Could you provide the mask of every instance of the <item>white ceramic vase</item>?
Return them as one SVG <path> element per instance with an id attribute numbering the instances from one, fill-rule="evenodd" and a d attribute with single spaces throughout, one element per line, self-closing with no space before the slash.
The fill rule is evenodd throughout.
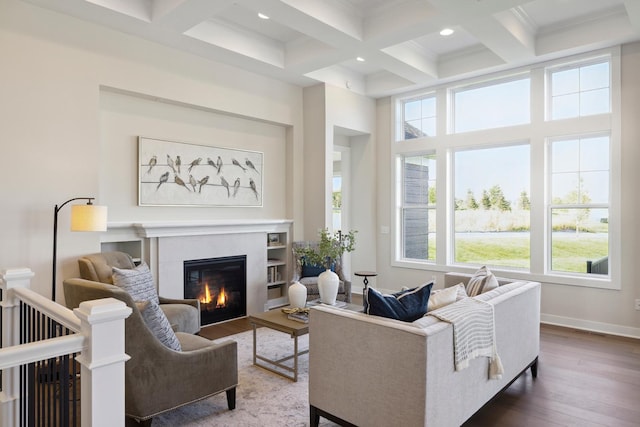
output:
<path id="1" fill-rule="evenodd" d="M 321 273 L 318 277 L 318 286 L 320 295 L 320 299 L 322 303 L 333 305 L 335 304 L 339 286 L 339 278 L 337 274 L 329 269 L 328 269 Z"/>
<path id="2" fill-rule="evenodd" d="M 307 288 L 299 282 L 295 281 L 289 286 L 288 291 L 288 295 L 289 303 L 292 308 L 303 308 L 306 306 L 307 294 Z"/>

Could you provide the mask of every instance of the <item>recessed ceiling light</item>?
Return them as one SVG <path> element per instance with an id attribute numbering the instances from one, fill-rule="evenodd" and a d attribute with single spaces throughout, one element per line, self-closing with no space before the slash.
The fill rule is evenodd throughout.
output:
<path id="1" fill-rule="evenodd" d="M 454 30 L 449 28 L 445 28 L 441 30 L 440 33 L 441 36 L 448 36 L 453 34 L 454 32 Z"/>
<path id="2" fill-rule="evenodd" d="M 360 62 L 364 62 L 366 60 L 362 57 L 359 56 L 355 59 Z"/>
<path id="3" fill-rule="evenodd" d="M 269 16 L 262 13 L 258 13 L 258 17 L 262 19 L 266 20 L 270 19 Z"/>

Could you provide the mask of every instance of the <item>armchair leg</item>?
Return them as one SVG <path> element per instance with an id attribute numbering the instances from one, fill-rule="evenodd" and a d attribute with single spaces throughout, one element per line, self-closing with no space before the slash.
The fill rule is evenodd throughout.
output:
<path id="1" fill-rule="evenodd" d="M 319 426 L 319 422 L 320 416 L 318 412 L 316 407 L 312 405 L 310 405 L 310 427 L 317 427 Z"/>
<path id="2" fill-rule="evenodd" d="M 230 410 L 234 410 L 236 406 L 236 389 L 234 386 L 234 388 L 227 390 L 226 393 L 228 405 L 228 409 Z"/>

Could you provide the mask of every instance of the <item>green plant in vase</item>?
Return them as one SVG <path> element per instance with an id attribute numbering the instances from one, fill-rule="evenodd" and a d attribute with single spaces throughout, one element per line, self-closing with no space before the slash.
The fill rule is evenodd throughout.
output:
<path id="1" fill-rule="evenodd" d="M 342 256 L 345 252 L 351 252 L 355 250 L 355 235 L 357 231 L 350 231 L 346 233 L 339 231 L 332 234 L 325 228 L 319 234 L 320 238 L 317 247 L 309 247 L 300 249 L 301 261 L 303 265 L 323 266 L 326 270 L 318 276 L 318 286 L 320 293 L 321 302 L 334 305 L 339 285 L 339 277 L 332 269 L 336 262 L 336 260 L 340 260 Z"/>

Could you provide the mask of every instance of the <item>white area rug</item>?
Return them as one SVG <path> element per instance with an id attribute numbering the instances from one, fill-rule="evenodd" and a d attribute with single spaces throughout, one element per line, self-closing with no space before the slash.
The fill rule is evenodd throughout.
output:
<path id="1" fill-rule="evenodd" d="M 236 407 L 233 411 L 228 410 L 225 392 L 201 401 L 171 411 L 153 418 L 152 427 L 201 426 L 240 426 L 244 427 L 309 426 L 308 383 L 308 354 L 300 356 L 298 360 L 299 371 L 297 383 L 254 365 L 252 359 L 253 345 L 252 330 L 215 341 L 234 340 L 238 343 L 238 367 L 239 383 L 236 393 Z M 287 334 L 264 328 L 258 328 L 258 353 L 273 359 L 281 358 L 293 353 L 293 339 Z M 308 349 L 308 334 L 299 338 L 299 349 Z M 337 426 L 321 417 L 320 426 Z"/>

